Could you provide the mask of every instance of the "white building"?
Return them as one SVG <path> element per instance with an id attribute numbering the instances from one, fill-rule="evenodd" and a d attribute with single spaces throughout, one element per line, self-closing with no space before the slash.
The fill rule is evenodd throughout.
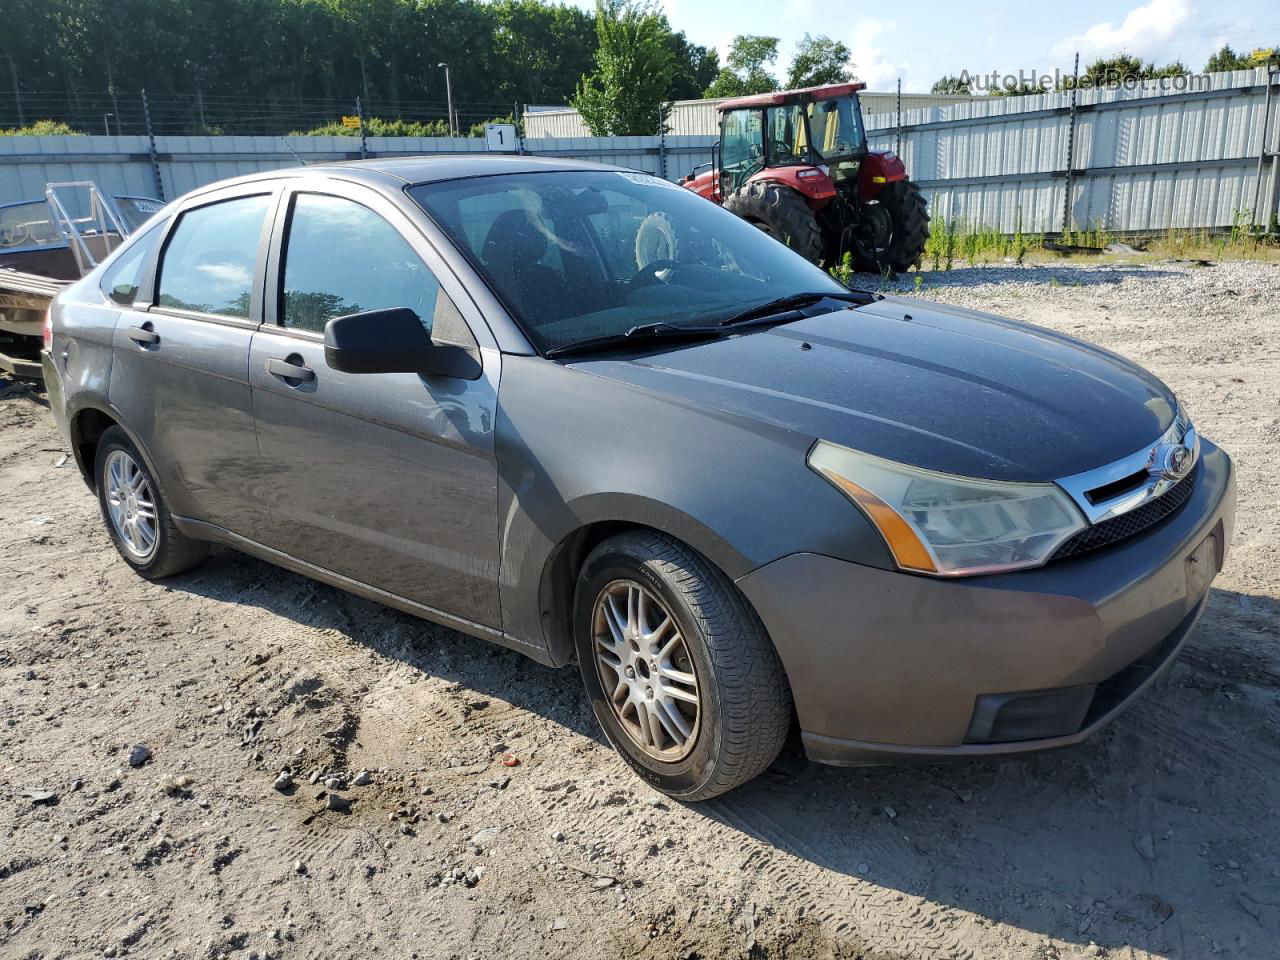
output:
<path id="1" fill-rule="evenodd" d="M 527 106 L 523 113 L 526 137 L 588 137 L 591 133 L 576 110 L 568 106 Z M 721 99 L 675 101 L 669 105 L 668 133 L 674 135 L 719 135 L 719 117 L 716 108 Z M 942 95 L 902 93 L 900 106 L 903 111 L 928 107 L 945 107 L 956 103 L 972 102 L 973 98 L 965 95 Z M 862 90 L 859 95 L 864 115 L 891 113 L 898 109 L 898 94 L 894 92 L 879 92 Z"/>

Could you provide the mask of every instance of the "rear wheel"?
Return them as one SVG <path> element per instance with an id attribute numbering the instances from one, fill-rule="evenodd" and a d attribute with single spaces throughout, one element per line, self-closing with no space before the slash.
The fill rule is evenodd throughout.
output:
<path id="1" fill-rule="evenodd" d="M 885 186 L 873 201 L 861 205 L 862 220 L 853 230 L 855 264 L 858 269 L 867 272 L 904 272 L 920 261 L 929 235 L 927 204 L 917 184 L 906 179 Z"/>
<path id="2" fill-rule="evenodd" d="M 705 800 L 740 785 L 763 771 L 778 756 L 791 724 L 791 696 L 779 659 L 759 620 L 730 581 L 693 550 L 661 534 L 637 531 L 608 539 L 588 555 L 578 582 L 575 603 L 575 636 L 581 673 L 596 716 L 612 744 L 637 774 L 661 792 L 682 800 Z"/>
<path id="3" fill-rule="evenodd" d="M 754 181 L 746 185 L 728 197 L 723 204 L 726 209 L 756 226 L 815 264 L 819 262 L 822 251 L 822 235 L 814 213 L 800 193 L 781 185 L 765 181 Z"/>
<path id="4" fill-rule="evenodd" d="M 145 577 L 160 578 L 186 570 L 203 560 L 208 551 L 208 543 L 189 538 L 178 531 L 156 483 L 128 435 L 118 427 L 111 427 L 102 434 L 98 444 L 95 459 L 95 479 L 100 504 L 109 534 L 118 551 L 128 564 Z"/>

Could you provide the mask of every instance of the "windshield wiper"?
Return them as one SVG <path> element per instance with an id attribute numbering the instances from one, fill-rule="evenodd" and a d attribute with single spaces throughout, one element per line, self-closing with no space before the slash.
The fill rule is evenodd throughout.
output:
<path id="1" fill-rule="evenodd" d="M 719 323 L 721 327 L 731 326 L 753 320 L 784 314 L 818 302 L 824 299 L 830 299 L 865 305 L 874 302 L 878 295 L 869 292 L 855 291 L 837 292 L 809 292 L 790 295 L 760 304 L 730 316 Z"/>
<path id="2" fill-rule="evenodd" d="M 595 351 L 625 344 L 634 344 L 639 341 L 651 342 L 655 341 L 705 338 L 724 336 L 724 331 L 718 326 L 678 326 L 665 322 L 656 322 L 635 326 L 623 332 L 589 338 L 550 349 L 544 355 L 548 358 Z"/>

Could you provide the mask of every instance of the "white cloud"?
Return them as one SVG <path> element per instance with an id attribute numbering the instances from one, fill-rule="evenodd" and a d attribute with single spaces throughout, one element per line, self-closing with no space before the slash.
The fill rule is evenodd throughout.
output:
<path id="1" fill-rule="evenodd" d="M 896 29 L 896 23 L 891 20 L 866 19 L 859 22 L 854 29 L 849 45 L 852 51 L 853 71 L 857 79 L 867 84 L 868 90 L 879 91 L 893 89 L 898 78 L 906 72 L 910 65 L 907 61 L 897 62 L 887 57 L 882 47 L 877 41 L 882 34 L 891 33 Z"/>
<path id="2" fill-rule="evenodd" d="M 1098 23 L 1083 32 L 1064 39 L 1054 47 L 1054 54 L 1067 57 L 1078 50 L 1082 56 L 1095 55 L 1108 56 L 1122 51 L 1135 52 L 1148 52 L 1166 41 L 1192 18 L 1193 10 L 1188 0 L 1150 0 L 1146 4 L 1133 9 L 1118 26 L 1110 22 Z"/>

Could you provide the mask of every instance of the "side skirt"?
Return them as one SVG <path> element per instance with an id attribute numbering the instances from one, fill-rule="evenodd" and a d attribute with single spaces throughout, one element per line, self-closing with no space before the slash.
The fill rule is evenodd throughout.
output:
<path id="1" fill-rule="evenodd" d="M 179 530 L 189 537 L 220 543 L 257 558 L 345 591 L 521 653 L 544 665 L 555 666 L 547 649 L 483 624 L 452 615 L 432 607 L 389 592 L 302 560 L 210 523 L 174 515 L 173 520 Z"/>

